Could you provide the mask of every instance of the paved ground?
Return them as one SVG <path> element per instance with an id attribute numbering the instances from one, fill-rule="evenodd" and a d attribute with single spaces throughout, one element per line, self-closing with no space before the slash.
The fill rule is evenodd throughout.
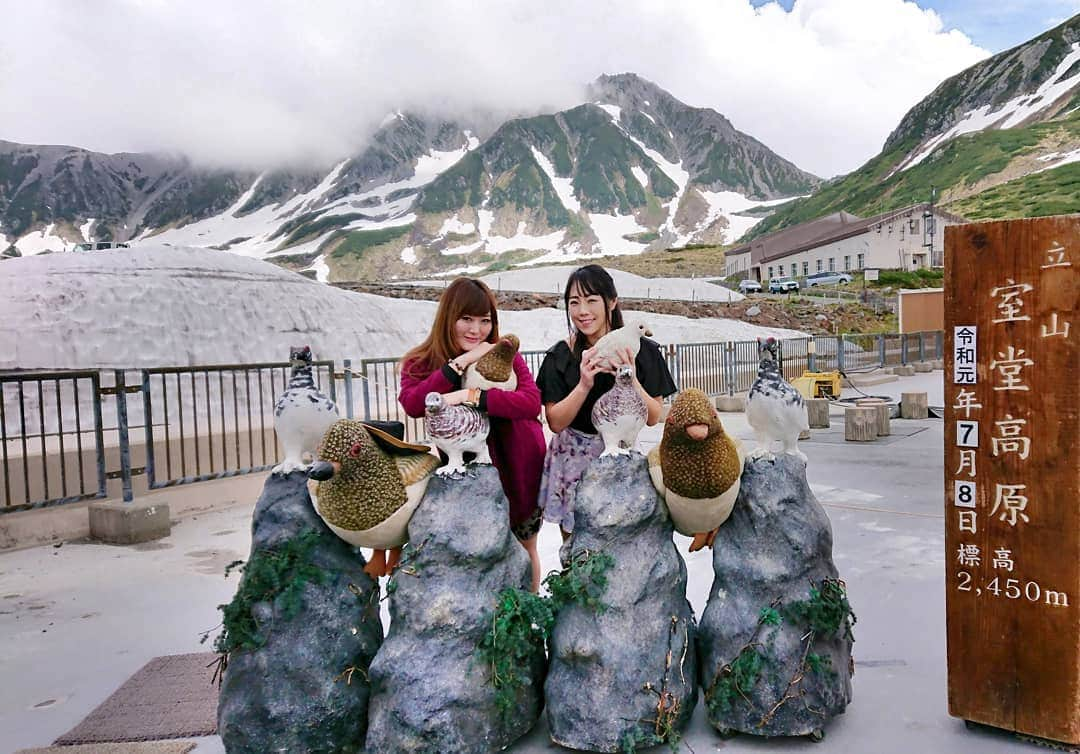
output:
<path id="1" fill-rule="evenodd" d="M 856 626 L 854 700 L 847 713 L 834 722 L 814 752 L 999 752 L 1028 750 L 1031 746 L 994 731 L 969 731 L 946 711 L 942 499 L 942 421 L 893 421 L 894 436 L 867 444 L 844 443 L 840 410 L 835 411 L 831 430 L 820 430 L 800 446 L 809 455 L 808 478 L 833 521 L 836 562 L 859 620 Z M 0 554 L 0 732 L 0 752 L 45 745 L 71 728 L 153 656 L 205 650 L 198 637 L 219 624 L 216 606 L 231 599 L 238 577 L 222 578 L 225 564 L 248 555 L 251 504 L 235 506 L 179 522 L 166 540 L 133 547 L 72 543 Z M 704 722 L 700 704 L 685 740 L 695 752 L 746 752 L 811 746 L 804 740 L 719 739 Z M 713 578 L 709 553 L 686 554 L 687 539 L 676 537 L 689 565 L 689 599 L 700 616 Z M 927 390 L 931 405 L 943 405 L 941 371 L 863 390 L 898 398 L 901 391 Z M 542 723 L 510 752 L 555 752 Z M 545 570 L 557 567 L 558 531 L 552 526 L 541 532 L 541 552 Z M 724 414 L 727 430 L 743 438 L 752 437 L 742 414 Z M 198 752 L 223 752 L 219 738 L 200 739 Z M 658 440 L 657 428 L 642 437 L 647 445 Z M 213 495 L 212 482 L 198 487 Z"/>

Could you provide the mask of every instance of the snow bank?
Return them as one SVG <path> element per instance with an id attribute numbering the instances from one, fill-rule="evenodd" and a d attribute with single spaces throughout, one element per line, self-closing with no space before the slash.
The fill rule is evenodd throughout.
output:
<path id="1" fill-rule="evenodd" d="M 742 300 L 745 296 L 722 286 L 695 279 L 677 278 L 647 278 L 614 269 L 608 269 L 615 283 L 619 295 L 625 298 L 646 298 L 676 300 L 693 300 L 722 302 Z M 548 267 L 524 268 L 487 275 L 482 278 L 491 288 L 498 290 L 553 293 L 562 294 L 567 279 L 576 266 L 552 266 Z M 445 282 L 417 281 L 413 285 L 426 285 L 443 286 Z"/>
<path id="2" fill-rule="evenodd" d="M 60 254 L 10 260 L 3 263 L 11 274 L 0 277 L 0 369 L 110 368 L 285 361 L 291 345 L 310 344 L 319 359 L 396 357 L 425 337 L 434 315 L 436 303 L 386 298 L 329 287 L 259 260 L 212 250 L 145 245 L 135 248 L 80 254 Z M 801 333 L 721 319 L 696 319 L 647 314 L 658 342 L 669 343 L 752 339 L 757 336 L 800 337 Z M 519 334 L 525 350 L 543 350 L 567 334 L 564 311 L 549 309 L 500 313 L 504 331 Z M 570 268 L 528 271 L 564 280 Z M 632 291 L 627 274 L 616 272 L 617 284 Z"/>

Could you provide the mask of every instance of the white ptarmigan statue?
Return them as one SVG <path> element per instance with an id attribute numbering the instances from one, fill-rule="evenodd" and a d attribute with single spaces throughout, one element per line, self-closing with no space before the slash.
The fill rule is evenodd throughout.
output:
<path id="1" fill-rule="evenodd" d="M 652 332 L 645 322 L 635 318 L 626 318 L 624 322 L 624 326 L 609 332 L 599 339 L 593 348 L 594 352 L 593 358 L 600 360 L 601 366 L 608 369 L 614 369 L 622 360 L 619 356 L 619 350 L 629 348 L 634 358 L 638 355 L 640 348 L 640 340 L 641 336 L 652 337 Z"/>
<path id="2" fill-rule="evenodd" d="M 433 391 L 425 396 L 425 428 L 432 443 L 448 457 L 447 465 L 439 467 L 434 473 L 443 476 L 465 472 L 464 452 L 476 453 L 473 463 L 492 464 L 486 441 L 491 426 L 486 414 L 468 405 L 448 405 L 442 395 Z"/>
<path id="3" fill-rule="evenodd" d="M 501 337 L 495 346 L 477 361 L 466 368 L 463 380 L 463 387 L 467 389 L 477 388 L 487 390 L 494 388 L 513 392 L 517 386 L 517 377 L 512 364 L 520 345 L 518 337 L 510 333 Z"/>
<path id="4" fill-rule="evenodd" d="M 633 384 L 633 366 L 623 365 L 618 369 L 613 387 L 599 397 L 594 405 L 591 414 L 591 420 L 604 442 L 605 448 L 600 457 L 616 455 L 630 455 L 639 433 L 647 422 L 648 410 L 644 400 Z"/>
<path id="5" fill-rule="evenodd" d="M 285 391 L 275 403 L 274 417 L 274 427 L 285 453 L 284 459 L 271 470 L 273 474 L 286 475 L 294 471 L 308 469 L 302 458 L 305 452 L 314 455 L 318 445 L 329 428 L 339 417 L 337 406 L 316 388 L 312 375 L 312 354 L 310 346 L 292 347 L 290 354 L 292 373 L 290 381 Z"/>
<path id="6" fill-rule="evenodd" d="M 770 337 L 764 340 L 759 339 L 760 361 L 758 375 L 749 392 L 746 405 L 746 417 L 756 436 L 758 447 L 749 454 L 751 458 L 767 457 L 772 458 L 771 446 L 774 441 L 783 442 L 783 452 L 797 456 L 805 462 L 808 458 L 797 448 L 799 433 L 809 429 L 807 411 L 802 397 L 796 388 L 784 379 L 778 363 L 778 343 L 775 338 Z"/>

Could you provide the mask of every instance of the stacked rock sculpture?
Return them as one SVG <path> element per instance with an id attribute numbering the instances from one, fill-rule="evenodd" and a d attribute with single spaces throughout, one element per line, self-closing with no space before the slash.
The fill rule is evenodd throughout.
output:
<path id="1" fill-rule="evenodd" d="M 560 608 L 550 640 L 550 669 L 544 692 L 551 739 L 559 745 L 585 751 L 612 752 L 674 741 L 691 716 L 696 700 L 695 621 L 686 597 L 687 569 L 672 540 L 673 526 L 666 507 L 653 486 L 644 456 L 636 454 L 599 458 L 590 465 L 577 487 L 569 572 L 592 557 L 605 554 L 613 560 L 605 589 L 588 600 L 602 605 L 571 603 Z"/>
<path id="2" fill-rule="evenodd" d="M 333 534 L 313 510 L 304 473 L 294 472 L 285 477 L 269 475 L 254 513 L 252 547 L 236 597 L 225 609 L 225 632 L 218 640 L 218 648 L 228 651 L 219 697 L 218 730 L 229 754 L 262 754 L 273 751 L 357 751 L 362 747 L 367 728 L 369 689 L 365 673 L 383 638 L 378 609 L 378 586 L 363 570 L 365 562 L 359 551 Z"/>
<path id="3" fill-rule="evenodd" d="M 506 709 L 498 707 L 490 668 L 482 661 L 477 651 L 486 632 L 492 631 L 492 611 L 505 588 L 527 589 L 532 579 L 528 556 L 509 530 L 508 505 L 495 467 L 479 465 L 460 479 L 434 477 L 409 525 L 409 543 L 404 549 L 390 598 L 391 629 L 369 670 L 372 687 L 366 750 L 380 754 L 454 752 L 461 754 L 484 754 L 504 749 L 531 728 L 540 715 L 545 662 L 541 651 L 529 668 L 521 669 L 524 680 Z"/>
<path id="4" fill-rule="evenodd" d="M 832 557 L 832 533 L 829 519 L 807 484 L 804 461 L 785 453 L 772 460 L 747 460 L 735 509 L 716 535 L 713 553 L 714 583 L 699 627 L 698 642 L 707 719 L 723 736 L 738 732 L 763 736 L 810 736 L 819 741 L 829 720 L 844 711 L 851 698 L 853 615 Z"/>

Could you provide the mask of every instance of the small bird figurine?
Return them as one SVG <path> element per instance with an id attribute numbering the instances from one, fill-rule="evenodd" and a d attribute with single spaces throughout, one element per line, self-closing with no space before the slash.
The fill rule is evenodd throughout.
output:
<path id="1" fill-rule="evenodd" d="M 447 465 L 438 468 L 435 473 L 444 476 L 465 472 L 464 452 L 476 453 L 474 463 L 492 464 L 486 441 L 490 428 L 488 416 L 471 406 L 447 404 L 442 394 L 431 392 L 425 396 L 425 428 L 434 445 L 448 456 Z"/>
<path id="2" fill-rule="evenodd" d="M 331 426 L 318 449 L 318 459 L 308 471 L 310 491 L 315 510 L 333 532 L 351 545 L 374 548 L 375 553 L 364 570 L 375 577 L 387 574 L 385 549 L 395 550 L 407 541 L 407 528 L 413 512 L 422 498 L 432 471 L 438 466 L 439 460 L 427 446 L 406 443 L 373 425 L 356 420 L 340 419 Z"/>
<path id="3" fill-rule="evenodd" d="M 340 417 L 334 403 L 316 388 L 312 376 L 312 353 L 310 347 L 306 346 L 291 348 L 290 359 L 292 370 L 291 379 L 285 391 L 275 403 L 274 426 L 285 453 L 285 459 L 271 470 L 273 474 L 283 475 L 308 468 L 303 460 L 304 453 L 313 453 L 332 423 Z"/>
<path id="4" fill-rule="evenodd" d="M 591 420 L 604 442 L 605 448 L 600 457 L 616 455 L 630 455 L 639 433 L 646 423 L 648 415 L 648 410 L 644 400 L 633 384 L 633 366 L 621 365 L 617 372 L 614 385 L 597 400 L 592 409 Z"/>
<path id="5" fill-rule="evenodd" d="M 520 341 L 516 335 L 508 334 L 501 337 L 496 345 L 477 361 L 466 368 L 462 386 L 467 389 L 477 388 L 485 390 L 494 388 L 509 391 L 515 390 L 517 386 L 517 378 L 513 366 L 514 358 L 520 346 Z"/>
<path id="6" fill-rule="evenodd" d="M 774 441 L 782 441 L 784 452 L 797 456 L 805 462 L 808 458 L 797 448 L 799 433 L 809 429 L 807 411 L 802 397 L 798 390 L 783 378 L 778 361 L 778 343 L 775 338 L 770 337 L 764 340 L 758 338 L 760 358 L 758 375 L 749 392 L 746 405 L 746 417 L 756 436 L 759 445 L 749 454 L 753 458 L 772 458 L 771 446 Z"/>
<path id="7" fill-rule="evenodd" d="M 698 388 L 683 390 L 676 398 L 666 419 L 661 443 L 649 453 L 649 469 L 654 485 L 667 502 L 676 530 L 694 538 L 689 550 L 694 551 L 711 544 L 720 525 L 729 517 L 738 496 L 743 465 L 742 447 L 738 440 L 726 434 L 718 416 L 707 395 Z"/>
<path id="8" fill-rule="evenodd" d="M 624 326 L 611 331 L 600 338 L 593 347 L 594 354 L 593 358 L 598 360 L 602 368 L 613 370 L 622 362 L 621 352 L 625 349 L 629 349 L 635 359 L 640 351 L 640 340 L 641 336 L 652 337 L 652 332 L 645 322 L 632 317 L 624 320 Z"/>

